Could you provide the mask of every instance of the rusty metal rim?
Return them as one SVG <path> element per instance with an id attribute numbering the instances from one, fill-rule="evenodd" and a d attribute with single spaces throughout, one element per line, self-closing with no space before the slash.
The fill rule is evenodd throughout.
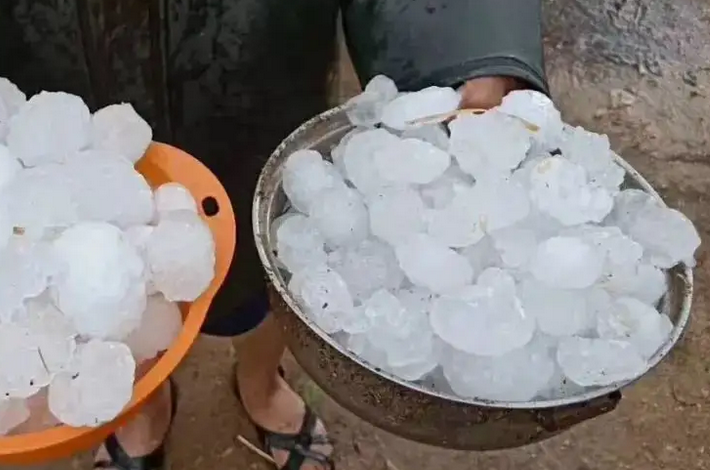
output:
<path id="1" fill-rule="evenodd" d="M 295 298 L 290 293 L 282 276 L 275 256 L 269 248 L 270 227 L 268 222 L 264 223 L 259 216 L 263 213 L 270 214 L 272 200 L 276 193 L 267 193 L 270 186 L 280 187 L 279 162 L 286 147 L 298 140 L 304 132 L 344 111 L 345 104 L 325 112 L 304 123 L 287 137 L 272 153 L 264 166 L 258 180 L 252 208 L 253 231 L 258 253 L 269 280 L 295 314 L 324 342 L 359 365 L 382 377 L 399 385 L 430 396 L 459 403 L 485 407 L 511 409 L 538 409 L 567 406 L 584 402 L 610 394 L 634 383 L 653 369 L 665 358 L 680 339 L 689 322 L 693 291 L 693 271 L 687 266 L 683 265 L 677 274 L 685 284 L 680 294 L 683 298 L 679 314 L 674 323 L 674 328 L 671 335 L 666 342 L 647 363 L 647 367 L 641 375 L 635 379 L 591 390 L 585 393 L 559 399 L 522 402 L 512 402 L 465 398 L 441 393 L 401 379 L 366 362 L 350 351 L 342 346 L 304 314 Z M 619 155 L 613 153 L 615 160 L 638 185 L 661 204 L 667 206 L 661 197 L 644 177 Z M 278 183 L 269 184 L 269 179 L 278 176 Z M 267 222 L 274 219 L 266 217 Z"/>

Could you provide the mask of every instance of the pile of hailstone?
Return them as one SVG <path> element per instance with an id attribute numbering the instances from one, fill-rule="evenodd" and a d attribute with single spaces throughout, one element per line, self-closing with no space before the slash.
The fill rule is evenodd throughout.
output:
<path id="1" fill-rule="evenodd" d="M 214 275 L 214 246 L 210 230 L 198 215 L 196 203 L 185 187 L 171 182 L 153 190 L 134 167 L 152 140 L 152 130 L 129 104 L 111 105 L 92 114 L 80 97 L 64 93 L 42 92 L 29 99 L 10 81 L 0 77 L 0 436 L 7 433 L 30 417 L 26 400 L 46 390 L 49 409 L 59 422 L 74 426 L 95 426 L 113 419 L 131 399 L 136 365 L 166 350 L 183 326 L 177 302 L 194 300 L 207 288 Z"/>
<path id="2" fill-rule="evenodd" d="M 558 398 L 637 377 L 672 331 L 672 322 L 656 309 L 667 289 L 665 270 L 681 262 L 691 265 L 700 239 L 692 223 L 681 212 L 663 207 L 642 190 L 621 188 L 626 172 L 616 164 L 607 137 L 564 124 L 558 111 L 546 96 L 529 90 L 510 93 L 500 106 L 480 115 L 460 115 L 446 126 L 422 118 L 455 112 L 461 97 L 454 89 L 433 87 L 413 93 L 399 93 L 392 80 L 379 75 L 345 107 L 354 127 L 327 156 L 313 150 L 296 151 L 285 162 L 282 185 L 292 207 L 271 227 L 279 261 L 290 274 L 289 289 L 313 321 L 364 360 L 407 381 L 427 380 L 463 397 L 511 401 Z"/>

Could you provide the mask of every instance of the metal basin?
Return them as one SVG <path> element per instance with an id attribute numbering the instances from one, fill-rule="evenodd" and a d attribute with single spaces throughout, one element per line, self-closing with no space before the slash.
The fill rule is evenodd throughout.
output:
<path id="1" fill-rule="evenodd" d="M 416 383 L 406 382 L 365 362 L 343 347 L 310 320 L 287 289 L 285 274 L 279 270 L 269 229 L 272 220 L 283 212 L 287 200 L 281 188 L 281 168 L 286 158 L 295 150 L 313 148 L 328 156 L 333 146 L 353 127 L 341 107 L 328 111 L 305 123 L 281 143 L 268 160 L 259 179 L 253 207 L 253 224 L 257 247 L 269 281 L 271 307 L 282 323 L 291 350 L 299 363 L 318 385 L 337 402 L 364 420 L 401 437 L 440 447 L 465 450 L 489 450 L 516 447 L 549 438 L 577 424 L 613 410 L 621 398 L 620 390 L 632 382 L 594 389 L 583 394 L 552 400 L 521 402 L 501 402 L 463 398 Z M 669 291 L 659 306 L 673 321 L 674 329 L 670 338 L 648 363 L 647 373 L 667 355 L 680 338 L 689 320 L 693 282 L 691 270 L 681 265 L 668 272 Z M 642 176 L 618 156 L 618 163 L 627 170 L 625 186 L 643 189 L 662 202 L 660 197 Z"/>

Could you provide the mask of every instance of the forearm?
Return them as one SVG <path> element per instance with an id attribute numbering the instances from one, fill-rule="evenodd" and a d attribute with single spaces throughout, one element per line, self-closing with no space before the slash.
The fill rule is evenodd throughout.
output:
<path id="1" fill-rule="evenodd" d="M 415 90 L 431 85 L 458 86 L 473 78 L 488 76 L 505 76 L 517 78 L 532 88 L 547 92 L 547 82 L 545 78 L 541 34 L 541 7 L 539 0 L 345 0 L 343 15 L 348 46 L 360 79 L 365 82 L 378 73 L 384 74 L 394 79 L 401 90 Z"/>

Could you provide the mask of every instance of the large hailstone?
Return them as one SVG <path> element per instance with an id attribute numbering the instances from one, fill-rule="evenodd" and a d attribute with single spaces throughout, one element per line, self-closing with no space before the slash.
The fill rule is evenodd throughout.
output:
<path id="1" fill-rule="evenodd" d="M 611 212 L 613 205 L 613 198 L 611 194 L 606 188 L 589 182 L 584 168 L 562 157 L 553 156 L 543 159 L 536 164 L 530 175 L 531 197 L 540 210 L 559 220 L 563 225 L 570 226 L 590 222 L 600 222 Z"/>
<path id="2" fill-rule="evenodd" d="M 295 272 L 309 265 L 325 264 L 327 257 L 325 250 L 325 240 L 318 229 L 310 218 L 298 213 L 287 213 L 277 219 L 272 223 L 271 230 L 276 242 L 278 260 L 291 272 Z"/>
<path id="3" fill-rule="evenodd" d="M 371 127 L 379 123 L 381 119 L 382 112 L 387 103 L 397 96 L 398 90 L 394 81 L 383 75 L 378 75 L 373 78 L 369 82 L 362 93 L 350 99 L 346 104 L 346 113 L 351 123 L 356 126 Z"/>
<path id="4" fill-rule="evenodd" d="M 343 325 L 343 318 L 352 314 L 354 307 L 353 299 L 346 283 L 336 271 L 324 265 L 307 267 L 293 274 L 288 287 L 318 326 L 328 333 L 333 333 L 341 330 Z"/>
<path id="5" fill-rule="evenodd" d="M 290 155 L 283 166 L 283 188 L 291 203 L 299 212 L 309 213 L 311 205 L 319 199 L 319 194 L 323 189 L 345 186 L 341 176 L 331 163 L 324 160 L 321 154 L 314 150 L 299 150 Z"/>
<path id="6" fill-rule="evenodd" d="M 624 340 L 630 342 L 644 358 L 649 359 L 669 337 L 673 328 L 673 324 L 668 316 L 660 313 L 654 308 L 634 298 L 623 297 L 614 301 L 610 308 L 601 312 L 598 318 L 597 332 L 601 338 Z"/>
<path id="7" fill-rule="evenodd" d="M 79 347 L 67 371 L 57 375 L 50 385 L 48 398 L 49 408 L 53 415 L 65 424 L 76 427 L 88 426 L 97 427 L 116 418 L 132 398 L 136 364 L 127 345 L 120 343 L 93 340 Z"/>
<path id="8" fill-rule="evenodd" d="M 481 274 L 476 285 L 467 288 L 455 295 L 438 299 L 433 304 L 430 316 L 431 324 L 435 333 L 444 341 L 459 351 L 482 356 L 500 356 L 512 350 L 523 346 L 531 340 L 535 329 L 535 319 L 523 309 L 517 296 L 514 278 L 504 271 L 496 268 L 490 268 Z"/>
<path id="9" fill-rule="evenodd" d="M 52 377 L 43 360 L 37 339 L 28 328 L 6 323 L 0 323 L 0 373 L 0 399 L 19 398 L 28 398 L 50 383 Z"/>
<path id="10" fill-rule="evenodd" d="M 452 292 L 462 288 L 473 280 L 473 270 L 465 257 L 441 244 L 431 237 L 424 234 L 417 234 L 411 236 L 403 242 L 397 245 L 395 250 L 399 265 L 412 283 L 438 293 Z"/>
<path id="11" fill-rule="evenodd" d="M 188 189 L 180 183 L 174 182 L 169 182 L 160 186 L 153 192 L 153 196 L 156 212 L 159 217 L 164 214 L 175 211 L 184 210 L 196 213 L 198 212 L 197 203 Z"/>
<path id="12" fill-rule="evenodd" d="M 52 261 L 50 254 L 51 247 L 45 242 L 36 243 L 17 236 L 11 239 L 7 247 L 0 252 L 0 300 L 0 320 L 22 308 L 25 300 L 39 295 L 47 288 L 50 279 L 56 272 L 56 266 Z"/>
<path id="13" fill-rule="evenodd" d="M 145 255 L 155 288 L 171 301 L 194 301 L 207 290 L 214 277 L 215 271 L 215 246 L 211 231 L 204 221 L 197 214 L 187 211 L 176 211 L 162 218 L 146 242 Z"/>
<path id="14" fill-rule="evenodd" d="M 533 135 L 536 141 L 540 143 L 545 150 L 554 150 L 561 139 L 564 126 L 559 112 L 550 98 L 540 92 L 529 90 L 517 90 L 511 92 L 504 97 L 501 104 L 497 109 L 501 112 L 521 119 L 539 128 Z"/>
<path id="15" fill-rule="evenodd" d="M 444 348 L 441 361 L 444 374 L 451 388 L 460 396 L 497 401 L 530 401 L 547 387 L 554 375 L 555 364 L 544 341 L 534 340 L 521 348 L 517 348 L 498 356 L 480 356 L 466 353 L 450 348 Z"/>
<path id="16" fill-rule="evenodd" d="M 616 163 L 611 149 L 608 137 L 590 132 L 580 127 L 568 128 L 564 133 L 564 137 L 560 145 L 560 149 L 564 157 L 584 168 L 591 183 L 603 187 L 613 194 L 617 193 L 625 175 L 625 170 Z"/>
<path id="17" fill-rule="evenodd" d="M 462 169 L 477 178 L 481 175 L 492 171 L 506 174 L 516 168 L 523 160 L 531 145 L 531 135 L 520 120 L 493 110 L 480 115 L 470 115 L 459 117 L 450 124 L 451 135 L 449 151 L 455 156 Z"/>
<path id="18" fill-rule="evenodd" d="M 383 124 L 392 129 L 401 130 L 407 128 L 410 122 L 422 118 L 428 117 L 453 111 L 457 109 L 461 100 L 460 95 L 454 90 L 450 88 L 430 87 L 417 92 L 404 94 L 396 98 L 385 106 L 381 118 Z"/>
<path id="19" fill-rule="evenodd" d="M 389 184 L 380 173 L 375 163 L 375 156 L 380 150 L 396 143 L 400 139 L 383 129 L 373 129 L 351 135 L 342 153 L 341 164 L 349 181 L 362 193 L 366 196 L 375 192 Z"/>
<path id="20" fill-rule="evenodd" d="M 531 262 L 531 272 L 535 278 L 549 286 L 564 289 L 582 289 L 590 286 L 598 280 L 602 273 L 604 260 L 599 250 L 577 237 L 552 237 L 539 245 Z"/>
<path id="21" fill-rule="evenodd" d="M 573 336 L 564 338 L 560 342 L 557 354 L 557 361 L 565 375 L 575 383 L 582 386 L 602 386 L 625 382 L 637 377 L 645 371 L 647 363 L 630 342 L 610 339 L 592 339 Z"/>
<path id="22" fill-rule="evenodd" d="M 366 238 L 369 232 L 368 221 L 368 213 L 362 197 L 355 189 L 343 186 L 324 189 L 310 205 L 310 219 L 324 237 L 329 247 L 336 247 L 357 244 Z"/>
<path id="23" fill-rule="evenodd" d="M 79 216 L 73 195 L 70 176 L 66 169 L 65 165 L 53 164 L 47 164 L 34 168 L 30 168 L 19 171 L 13 179 L 5 186 L 3 190 L 7 214 L 13 226 L 21 229 L 25 237 L 38 240 L 44 237 L 49 231 L 66 228 L 79 221 Z"/>
<path id="24" fill-rule="evenodd" d="M 152 221 L 155 212 L 152 190 L 144 177 L 136 171 L 131 163 L 110 151 L 92 151 L 79 153 L 65 165 L 74 204 L 81 220 L 86 221 L 109 222 L 124 228 L 136 225 L 146 224 Z"/>
<path id="25" fill-rule="evenodd" d="M 146 303 L 144 275 L 145 264 L 135 248 L 114 225 L 103 223 L 84 222 L 64 231 L 53 243 L 53 253 L 59 264 L 59 273 L 55 279 L 53 294 L 57 305 L 73 322 L 79 333 L 92 338 L 105 339 L 122 339 L 139 325 Z"/>
<path id="26" fill-rule="evenodd" d="M 451 160 L 448 153 L 432 144 L 418 139 L 408 138 L 394 140 L 389 144 L 377 150 L 374 155 L 374 163 L 380 175 L 386 180 L 392 183 L 409 184 L 425 184 L 430 183 L 443 174 L 449 166 Z"/>
<path id="27" fill-rule="evenodd" d="M 12 119 L 7 137 L 7 144 L 11 152 L 19 158 L 25 166 L 32 167 L 52 162 L 59 163 L 67 161 L 78 151 L 89 146 L 91 139 L 91 116 L 88 108 L 80 97 L 62 92 L 48 92 L 44 91 L 29 99 L 26 103 Z"/>
<path id="28" fill-rule="evenodd" d="M 125 339 L 125 344 L 129 346 L 135 359 L 139 363 L 156 357 L 159 353 L 168 349 L 179 334 L 182 328 L 182 317 L 178 304 L 166 300 L 161 294 L 148 297 L 146 309 L 142 316 L 141 324 Z"/>
<path id="29" fill-rule="evenodd" d="M 94 148 L 118 153 L 132 164 L 137 162 L 144 154 L 152 140 L 152 130 L 150 126 L 135 110 L 131 104 L 127 103 L 108 105 L 92 115 L 91 128 L 91 134 L 92 144 Z"/>

